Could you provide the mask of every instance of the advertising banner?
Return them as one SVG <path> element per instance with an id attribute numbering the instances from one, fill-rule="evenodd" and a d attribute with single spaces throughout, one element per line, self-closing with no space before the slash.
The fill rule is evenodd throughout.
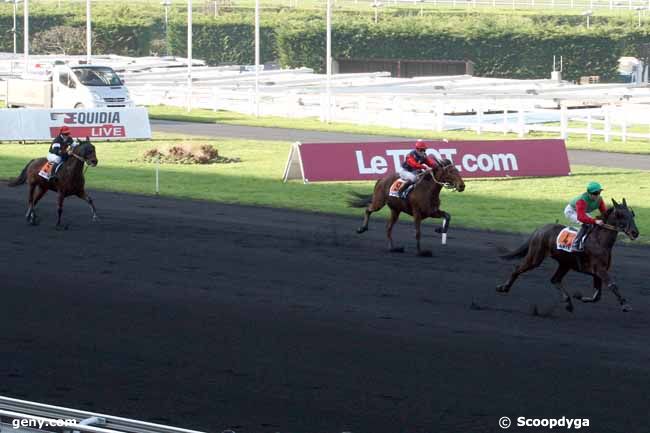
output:
<path id="1" fill-rule="evenodd" d="M 427 152 L 439 159 L 450 159 L 464 178 L 543 176 L 563 176 L 571 174 L 564 139 L 520 139 L 520 140 L 426 141 L 429 148 Z M 331 181 L 376 180 L 390 173 L 398 171 L 406 156 L 414 148 L 415 140 L 400 142 L 339 143 L 297 143 L 292 146 L 285 170 L 284 180 L 301 179 L 306 182 Z"/>
<path id="2" fill-rule="evenodd" d="M 73 137 L 84 138 L 88 137 L 95 140 L 120 140 L 151 139 L 151 130 L 147 110 L 143 107 L 137 108 L 99 109 L 0 109 L 0 141 L 48 141 L 57 135 L 62 126 L 68 126 Z"/>

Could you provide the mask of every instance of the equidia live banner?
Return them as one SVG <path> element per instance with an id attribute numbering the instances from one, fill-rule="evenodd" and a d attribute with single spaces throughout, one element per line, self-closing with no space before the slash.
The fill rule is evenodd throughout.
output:
<path id="1" fill-rule="evenodd" d="M 143 107 L 136 108 L 104 109 L 0 109 L 0 141 L 49 141 L 58 134 L 62 126 L 68 126 L 73 137 L 86 137 L 105 140 L 151 139 L 151 130 L 147 110 Z"/>
<path id="2" fill-rule="evenodd" d="M 464 178 L 539 176 L 562 176 L 571 174 L 564 139 L 532 139 L 527 140 L 454 141 L 438 140 L 426 141 L 429 147 L 428 153 L 440 159 L 450 159 Z M 338 181 L 371 180 L 379 179 L 387 174 L 398 171 L 407 154 L 414 148 L 415 140 L 398 142 L 334 143 L 295 143 L 291 149 L 285 170 L 284 181 L 291 179 L 301 179 L 305 182 L 314 181 Z"/>

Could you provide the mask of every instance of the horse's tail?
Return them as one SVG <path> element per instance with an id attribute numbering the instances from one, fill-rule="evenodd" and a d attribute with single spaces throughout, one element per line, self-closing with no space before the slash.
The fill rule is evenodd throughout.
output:
<path id="1" fill-rule="evenodd" d="M 529 250 L 531 239 L 532 241 L 532 235 L 527 241 L 515 250 L 504 254 L 499 256 L 503 259 L 509 260 L 518 258 L 522 258 L 526 256 Z"/>
<path id="2" fill-rule="evenodd" d="M 356 208 L 364 208 L 371 204 L 373 196 L 372 194 L 363 194 L 352 191 L 349 191 L 348 194 L 349 196 L 347 200 L 348 206 Z"/>
<path id="3" fill-rule="evenodd" d="M 27 179 L 27 172 L 28 168 L 30 165 L 34 160 L 34 159 L 30 161 L 29 161 L 22 171 L 19 176 L 9 182 L 8 185 L 9 187 L 13 187 L 21 185 L 25 183 Z"/>

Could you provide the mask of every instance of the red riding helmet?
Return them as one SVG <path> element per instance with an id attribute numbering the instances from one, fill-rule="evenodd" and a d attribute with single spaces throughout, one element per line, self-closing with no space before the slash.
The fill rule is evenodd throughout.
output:
<path id="1" fill-rule="evenodd" d="M 69 127 L 65 126 L 63 126 L 60 130 L 60 134 L 63 135 L 70 135 L 71 131 Z"/>
<path id="2" fill-rule="evenodd" d="M 423 141 L 422 140 L 418 140 L 416 143 L 415 148 L 417 150 L 426 150 L 427 148 L 427 144 Z"/>

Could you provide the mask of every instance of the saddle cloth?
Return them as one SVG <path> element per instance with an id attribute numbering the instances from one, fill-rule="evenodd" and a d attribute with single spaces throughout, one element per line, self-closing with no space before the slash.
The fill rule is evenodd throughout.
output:
<path id="1" fill-rule="evenodd" d="M 574 252 L 573 245 L 578 232 L 578 230 L 572 227 L 565 227 L 558 235 L 556 239 L 556 245 L 558 249 L 568 252 Z"/>
<path id="2" fill-rule="evenodd" d="M 41 168 L 38 174 L 43 178 L 46 180 L 49 180 L 53 173 L 54 163 L 47 161 Z"/>
<path id="3" fill-rule="evenodd" d="M 402 186 L 405 182 L 405 181 L 400 178 L 397 178 L 393 183 L 390 188 L 389 191 L 389 196 L 394 197 L 400 198 L 399 191 Z M 413 189 L 415 185 L 411 184 L 407 189 L 404 194 L 405 198 L 408 197 L 408 196 Z"/>

